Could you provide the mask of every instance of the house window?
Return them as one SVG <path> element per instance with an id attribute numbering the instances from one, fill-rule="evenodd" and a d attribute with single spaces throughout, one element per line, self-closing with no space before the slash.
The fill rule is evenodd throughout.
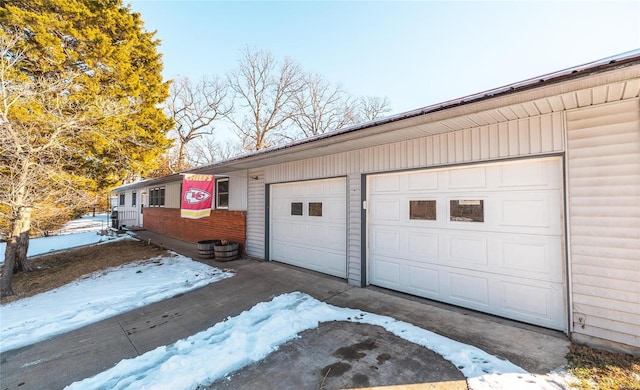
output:
<path id="1" fill-rule="evenodd" d="M 154 188 L 150 189 L 149 194 L 149 206 L 152 207 L 160 207 L 165 205 L 165 188 L 163 187 L 157 187 L 159 188 Z"/>
<path id="2" fill-rule="evenodd" d="M 134 192 L 132 192 L 132 206 L 136 206 L 136 202 L 137 194 L 134 190 Z"/>
<path id="3" fill-rule="evenodd" d="M 125 204 L 125 193 L 121 193 L 120 195 L 119 193 L 119 204 L 120 206 L 124 206 Z"/>
<path id="4" fill-rule="evenodd" d="M 309 202 L 308 206 L 309 210 L 308 215 L 311 216 L 316 216 L 321 217 L 322 215 L 322 202 Z"/>
<path id="5" fill-rule="evenodd" d="M 216 195 L 217 193 L 216 202 L 217 208 L 222 209 L 229 209 L 229 181 L 228 177 L 223 179 L 216 180 Z"/>
<path id="6" fill-rule="evenodd" d="M 436 200 L 411 200 L 409 210 L 409 218 L 413 220 L 436 220 Z"/>
<path id="7" fill-rule="evenodd" d="M 450 221 L 473 222 L 484 222 L 484 213 L 483 200 L 450 200 Z"/>
<path id="8" fill-rule="evenodd" d="M 292 202 L 291 205 L 291 215 L 296 216 L 302 216 L 303 214 L 303 203 L 301 202 Z"/>

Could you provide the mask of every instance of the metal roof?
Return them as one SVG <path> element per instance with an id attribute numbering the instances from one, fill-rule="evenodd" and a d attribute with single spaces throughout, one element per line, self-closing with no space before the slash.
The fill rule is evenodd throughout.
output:
<path id="1" fill-rule="evenodd" d="M 550 96 L 544 101 L 530 103 L 521 102 L 508 110 L 503 107 L 493 107 L 491 111 L 478 110 L 472 113 L 461 113 L 446 115 L 446 113 L 465 106 L 555 85 L 640 64 L 640 48 L 631 51 L 511 84 L 429 106 L 350 126 L 308 138 L 246 154 L 184 171 L 183 173 L 224 173 L 236 170 L 247 169 L 358 149 L 393 142 L 504 121 L 537 115 L 546 111 L 551 112 L 580 107 L 581 96 L 569 96 L 576 91 L 567 91 L 562 97 L 562 102 L 554 101 Z M 118 187 L 116 190 L 122 190 L 132 187 L 165 183 L 176 180 L 182 173 L 147 180 Z M 640 83 L 629 86 L 633 96 L 640 94 Z M 437 118 L 427 118 L 440 113 L 444 114 Z M 572 105 L 571 100 L 577 101 Z"/>

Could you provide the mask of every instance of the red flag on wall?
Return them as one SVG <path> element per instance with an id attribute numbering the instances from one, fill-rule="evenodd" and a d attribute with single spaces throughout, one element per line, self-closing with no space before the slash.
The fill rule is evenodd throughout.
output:
<path id="1" fill-rule="evenodd" d="M 197 219 L 209 216 L 211 209 L 213 197 L 214 181 L 214 177 L 210 175 L 184 174 L 181 199 L 181 218 Z"/>

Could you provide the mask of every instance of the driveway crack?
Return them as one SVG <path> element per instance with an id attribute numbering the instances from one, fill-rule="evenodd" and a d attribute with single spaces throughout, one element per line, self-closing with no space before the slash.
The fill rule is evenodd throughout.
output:
<path id="1" fill-rule="evenodd" d="M 116 320 L 118 323 L 125 336 L 136 353 L 137 357 L 141 355 L 137 348 L 129 336 L 128 332 L 124 329 L 119 319 L 119 316 L 116 316 Z"/>

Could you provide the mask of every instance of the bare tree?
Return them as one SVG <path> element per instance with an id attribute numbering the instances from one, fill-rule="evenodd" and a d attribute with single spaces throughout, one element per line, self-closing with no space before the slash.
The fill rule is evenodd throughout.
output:
<path id="1" fill-rule="evenodd" d="M 303 87 L 293 100 L 296 108 L 292 119 L 300 131 L 303 138 L 310 137 L 332 131 L 357 122 L 357 107 L 353 98 L 339 86 L 330 84 L 319 75 L 309 75 L 304 78 Z"/>
<path id="2" fill-rule="evenodd" d="M 300 90 L 302 74 L 298 65 L 288 58 L 284 59 L 281 64 L 277 63 L 270 51 L 259 50 L 257 51 L 245 48 L 241 56 L 237 70 L 230 73 L 228 77 L 229 86 L 234 94 L 233 98 L 235 109 L 233 113 L 226 116 L 240 138 L 244 149 L 250 151 L 256 151 L 273 145 L 285 136 L 286 126 L 291 119 L 293 108 L 293 99 Z"/>
<path id="3" fill-rule="evenodd" d="M 218 142 L 211 136 L 203 136 L 195 142 L 189 145 L 189 162 L 196 166 L 199 165 L 211 164 L 217 161 L 228 159 L 243 153 L 242 147 L 236 143 L 230 141 Z"/>
<path id="4" fill-rule="evenodd" d="M 231 112 L 231 108 L 226 108 L 222 105 L 227 93 L 226 85 L 218 78 L 211 79 L 204 77 L 196 83 L 187 78 L 174 80 L 170 89 L 170 96 L 165 105 L 167 113 L 174 120 L 175 126 L 172 132 L 176 141 L 176 152 L 173 158 L 169 158 L 169 168 L 174 172 L 186 168 L 185 161 L 185 156 L 187 152 L 187 145 L 194 140 L 203 136 L 213 134 L 214 122 L 222 117 L 227 115 Z"/>
<path id="5" fill-rule="evenodd" d="M 391 112 L 390 102 L 387 97 L 365 96 L 359 99 L 358 110 L 358 117 L 361 122 L 374 120 L 378 118 L 382 117 L 386 114 Z"/>
<path id="6" fill-rule="evenodd" d="M 1 283 L 1 296 L 12 295 L 11 282 L 14 270 L 30 270 L 27 253 L 33 210 L 51 205 L 72 204 L 77 200 L 83 186 L 94 175 L 98 176 L 106 173 L 90 150 L 113 144 L 113 134 L 105 124 L 111 121 L 119 122 L 133 111 L 127 107 L 108 98 L 88 95 L 77 81 L 86 75 L 80 71 L 71 71 L 47 77 L 28 76 L 22 72 L 23 54 L 17 46 L 18 39 L 0 33 L 0 214 L 10 222 Z M 139 139 L 132 142 L 143 142 Z"/>

